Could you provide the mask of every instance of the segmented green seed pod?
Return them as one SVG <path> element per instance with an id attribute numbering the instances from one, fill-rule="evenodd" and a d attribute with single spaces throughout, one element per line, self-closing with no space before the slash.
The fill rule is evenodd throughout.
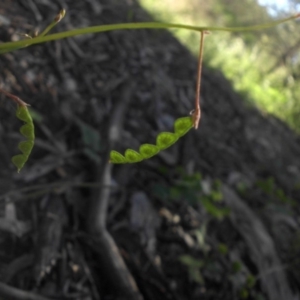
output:
<path id="1" fill-rule="evenodd" d="M 157 147 L 161 150 L 163 150 L 169 147 L 177 141 L 179 137 L 174 133 L 165 132 L 161 132 L 157 137 L 156 142 Z"/>
<path id="2" fill-rule="evenodd" d="M 188 132 L 193 126 L 193 122 L 191 117 L 184 117 L 176 120 L 174 126 L 174 133 L 167 132 L 163 132 L 158 135 L 156 141 L 156 145 L 148 144 L 142 144 L 139 149 L 139 153 L 131 149 L 127 149 L 124 156 L 120 153 L 114 150 L 110 151 L 110 162 L 115 164 L 134 163 L 139 162 L 143 160 L 148 159 L 152 157 L 161 151 L 169 147 L 174 144 L 177 140 Z"/>
<path id="3" fill-rule="evenodd" d="M 131 149 L 127 149 L 125 152 L 125 156 L 124 154 L 126 160 L 128 161 L 126 162 L 132 163 L 139 162 L 143 160 L 143 157 L 137 152 Z"/>
<path id="4" fill-rule="evenodd" d="M 139 149 L 140 154 L 141 154 L 144 159 L 147 159 L 157 154 L 160 150 L 156 145 L 148 144 L 142 144 Z"/>
<path id="5" fill-rule="evenodd" d="M 193 124 L 192 117 L 184 117 L 176 120 L 174 126 L 175 134 L 179 137 L 180 137 L 186 134 L 193 126 Z"/>
<path id="6" fill-rule="evenodd" d="M 116 151 L 112 150 L 110 153 L 110 162 L 115 163 L 119 163 L 119 164 L 123 163 L 127 163 L 126 159 L 123 155 Z"/>
<path id="7" fill-rule="evenodd" d="M 19 143 L 18 147 L 22 154 L 19 154 L 12 157 L 12 161 L 15 166 L 17 167 L 19 173 L 28 159 L 34 145 L 34 137 L 35 139 L 34 130 L 34 126 L 31 115 L 30 114 L 26 106 L 23 106 L 19 105 L 16 114 L 17 118 L 25 122 L 25 126 L 24 124 L 20 129 L 21 134 L 26 138 L 26 140 Z"/>

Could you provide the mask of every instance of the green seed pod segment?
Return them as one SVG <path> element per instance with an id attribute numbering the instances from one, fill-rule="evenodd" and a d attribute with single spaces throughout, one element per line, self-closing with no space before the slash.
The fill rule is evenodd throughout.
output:
<path id="1" fill-rule="evenodd" d="M 13 164 L 17 167 L 19 173 L 28 159 L 34 145 L 34 137 L 35 139 L 34 130 L 34 126 L 31 115 L 30 114 L 27 108 L 27 106 L 21 105 L 19 105 L 16 114 L 17 118 L 25 122 L 25 123 L 20 129 L 21 134 L 26 138 L 26 140 L 19 143 L 18 148 L 22 153 L 14 156 L 13 155 L 12 160 Z"/>
<path id="2" fill-rule="evenodd" d="M 184 117 L 176 120 L 174 126 L 174 133 L 167 132 L 163 132 L 158 135 L 156 141 L 156 145 L 148 144 L 142 144 L 139 149 L 139 153 L 131 149 L 126 149 L 124 156 L 120 153 L 114 150 L 110 151 L 110 162 L 116 164 L 135 163 L 150 158 L 158 153 L 174 144 L 177 140 L 188 132 L 193 126 L 192 117 Z"/>

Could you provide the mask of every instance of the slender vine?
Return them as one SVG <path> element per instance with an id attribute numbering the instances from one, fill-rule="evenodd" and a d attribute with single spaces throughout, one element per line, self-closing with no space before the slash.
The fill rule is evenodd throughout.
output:
<path id="1" fill-rule="evenodd" d="M 280 20 L 258 25 L 245 27 L 225 27 L 203 26 L 195 26 L 182 24 L 162 23 L 153 22 L 131 23 L 125 23 L 104 25 L 94 26 L 84 28 L 76 29 L 58 33 L 35 37 L 29 40 L 24 40 L 12 42 L 7 42 L 0 44 L 0 54 L 1 50 L 5 50 L 12 51 L 19 48 L 41 43 L 62 39 L 79 35 L 91 33 L 95 33 L 111 31 L 117 30 L 136 29 L 163 29 L 174 28 L 190 30 L 201 32 L 202 31 L 214 31 L 237 32 L 250 31 L 261 30 L 273 27 L 280 24 L 300 17 L 300 13 L 291 16 Z"/>

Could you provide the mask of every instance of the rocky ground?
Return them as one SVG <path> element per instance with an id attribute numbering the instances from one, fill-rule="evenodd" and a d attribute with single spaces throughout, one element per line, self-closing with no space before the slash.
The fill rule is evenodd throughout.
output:
<path id="1" fill-rule="evenodd" d="M 188 115 L 193 106 L 197 63 L 195 58 L 168 32 L 161 30 L 135 30 L 86 35 L 27 48 L 0 56 L 0 87 L 15 94 L 31 105 L 36 131 L 36 143 L 29 161 L 19 175 L 9 159 L 18 152 L 20 122 L 15 116 L 16 106 L 4 95 L 0 95 L 0 154 L 0 245 L 0 298 L 5 299 L 144 299 L 150 300 L 221 299 L 300 299 L 300 275 L 299 271 L 300 233 L 299 228 L 300 148 L 299 137 L 280 121 L 246 105 L 220 72 L 204 68 L 202 83 L 202 117 L 199 130 L 190 132 L 169 149 L 151 159 L 138 164 L 112 165 L 107 162 L 110 149 L 122 151 L 128 148 L 138 149 L 140 143 L 154 143 L 158 132 L 171 131 L 176 118 Z M 21 33 L 31 34 L 46 27 L 62 7 L 67 10 L 66 16 L 54 31 L 102 24 L 147 21 L 152 19 L 133 1 L 90 0 L 86 1 L 56 0 L 31 1 L 2 0 L 0 6 L 0 41 L 22 39 Z"/>

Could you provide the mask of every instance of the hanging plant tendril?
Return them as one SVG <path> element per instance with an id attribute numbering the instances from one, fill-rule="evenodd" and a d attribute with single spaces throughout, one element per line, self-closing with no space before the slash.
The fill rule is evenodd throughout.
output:
<path id="1" fill-rule="evenodd" d="M 177 140 L 188 132 L 193 126 L 193 122 L 192 117 L 184 117 L 176 120 L 174 126 L 174 133 L 168 132 L 163 132 L 158 135 L 156 139 L 156 145 L 150 144 L 142 144 L 139 149 L 139 152 L 134 151 L 136 150 L 128 149 L 126 150 L 124 155 L 114 150 L 110 151 L 110 162 L 117 164 L 134 163 L 139 162 L 143 160 L 148 159 L 159 153 L 162 150 L 164 150 L 174 144 Z"/>
<path id="2" fill-rule="evenodd" d="M 19 154 L 12 157 L 12 161 L 15 166 L 17 167 L 19 173 L 28 159 L 34 145 L 34 137 L 35 139 L 34 130 L 34 126 L 31 115 L 30 114 L 27 108 L 27 106 L 23 105 L 19 105 L 16 114 L 17 118 L 25 122 L 25 123 L 20 129 L 21 134 L 26 138 L 26 140 L 19 143 L 18 147 L 22 154 Z"/>

